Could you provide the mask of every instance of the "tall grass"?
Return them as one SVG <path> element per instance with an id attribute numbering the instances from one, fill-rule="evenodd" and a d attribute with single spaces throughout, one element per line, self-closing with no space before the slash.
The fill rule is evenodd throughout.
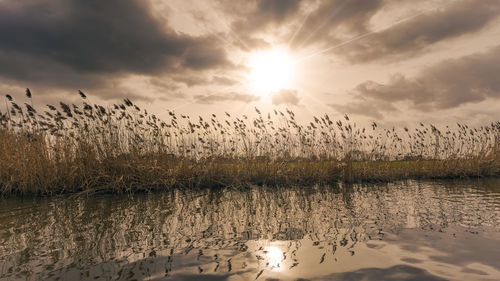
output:
<path id="1" fill-rule="evenodd" d="M 0 194 L 48 194 L 66 192 L 93 192 L 97 191 L 126 192 L 156 189 L 193 188 L 255 184 L 282 185 L 326 184 L 345 181 L 389 180 L 411 178 L 440 178 L 500 175 L 500 122 L 473 128 L 463 124 L 438 128 L 431 124 L 418 124 L 413 128 L 382 128 L 374 122 L 369 128 L 360 127 L 346 116 L 337 121 L 328 115 L 316 116 L 307 124 L 299 123 L 291 110 L 263 113 L 255 107 L 255 116 L 215 116 L 194 118 L 172 112 L 165 121 L 140 108 L 127 98 L 122 103 L 105 106 L 89 103 L 85 94 L 80 91 L 81 104 L 47 105 L 47 111 L 38 111 L 33 107 L 31 91 L 26 91 L 29 102 L 21 106 L 9 94 L 5 98 L 5 112 L 0 114 Z"/>

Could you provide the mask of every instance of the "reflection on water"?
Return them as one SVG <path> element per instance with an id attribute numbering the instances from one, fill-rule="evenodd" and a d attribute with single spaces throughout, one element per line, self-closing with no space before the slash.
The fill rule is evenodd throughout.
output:
<path id="1" fill-rule="evenodd" d="M 283 251 L 279 248 L 274 246 L 270 246 L 263 249 L 268 262 L 267 263 L 267 267 L 271 268 L 272 269 L 279 268 L 284 256 Z"/>
<path id="2" fill-rule="evenodd" d="M 380 185 L 298 188 L 271 188 L 257 187 L 245 190 L 185 191 L 128 196 L 109 195 L 89 198 L 0 199 L 0 280 L 282 280 L 450 280 L 500 280 L 500 179 L 455 182 L 410 182 Z"/>

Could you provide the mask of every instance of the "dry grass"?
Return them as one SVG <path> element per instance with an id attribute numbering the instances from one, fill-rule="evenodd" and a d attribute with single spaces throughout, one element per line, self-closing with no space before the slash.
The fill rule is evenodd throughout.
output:
<path id="1" fill-rule="evenodd" d="M 130 100 L 108 107 L 87 103 L 86 95 L 81 92 L 82 105 L 60 103 L 58 107 L 47 105 L 48 111 L 38 112 L 28 103 L 20 107 L 10 96 L 6 96 L 6 112 L 0 114 L 0 194 L 50 194 L 68 192 L 93 192 L 98 191 L 121 192 L 145 191 L 155 189 L 216 187 L 253 184 L 280 185 L 303 185 L 363 181 L 383 181 L 413 178 L 444 178 L 500 175 L 500 122 L 472 129 L 463 124 L 439 129 L 432 125 L 419 124 L 414 128 L 379 128 L 375 122 L 368 128 L 360 128 L 346 116 L 336 121 L 327 115 L 315 117 L 308 125 L 298 124 L 292 111 L 263 113 L 257 109 L 254 117 L 233 117 L 226 113 L 222 118 L 214 115 L 207 119 L 200 117 L 194 119 L 170 111 L 168 120 L 162 120 L 133 104 Z M 31 100 L 31 93 L 27 90 L 27 97 Z"/>

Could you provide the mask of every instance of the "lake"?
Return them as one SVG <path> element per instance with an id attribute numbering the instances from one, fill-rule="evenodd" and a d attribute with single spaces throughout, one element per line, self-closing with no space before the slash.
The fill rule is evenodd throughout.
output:
<path id="1" fill-rule="evenodd" d="M 250 188 L 192 191 L 176 191 L 146 194 L 120 195 L 69 196 L 46 198 L 0 198 L 0 280 L 478 280 L 500 280 L 500 179 L 486 179 L 451 181 L 409 181 L 384 184 L 321 186 L 298 188 L 254 187 Z"/>

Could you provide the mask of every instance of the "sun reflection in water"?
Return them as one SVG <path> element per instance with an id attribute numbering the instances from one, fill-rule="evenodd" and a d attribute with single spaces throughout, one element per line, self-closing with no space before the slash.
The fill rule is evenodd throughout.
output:
<path id="1" fill-rule="evenodd" d="M 269 247 L 264 248 L 266 258 L 267 258 L 268 267 L 269 267 L 273 269 L 279 270 L 281 262 L 282 262 L 283 258 L 283 252 L 278 248 L 273 246 L 269 246 Z"/>

